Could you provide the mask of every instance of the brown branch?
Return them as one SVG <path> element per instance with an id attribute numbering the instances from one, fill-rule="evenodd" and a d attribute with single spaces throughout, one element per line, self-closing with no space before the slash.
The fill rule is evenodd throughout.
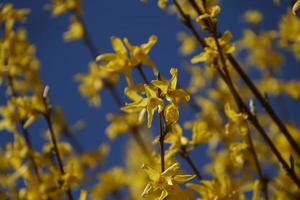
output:
<path id="1" fill-rule="evenodd" d="M 60 154 L 59 151 L 57 141 L 53 128 L 51 120 L 51 114 L 52 110 L 51 109 L 48 105 L 47 98 L 47 96 L 43 96 L 43 101 L 45 108 L 46 112 L 42 114 L 48 126 L 50 134 L 50 136 L 53 147 L 56 157 L 61 174 L 64 175 L 65 173 L 65 172 L 62 159 Z M 69 200 L 73 200 L 73 197 L 72 192 L 70 188 L 68 188 L 66 192 Z"/>
<path id="2" fill-rule="evenodd" d="M 201 181 L 203 178 L 200 173 L 193 161 L 190 156 L 188 151 L 187 151 L 185 146 L 183 146 L 182 145 L 180 154 L 182 158 L 186 161 L 193 171 L 199 180 Z"/>
<path id="3" fill-rule="evenodd" d="M 164 172 L 165 168 L 165 156 L 164 143 L 164 139 L 166 134 L 165 133 L 163 122 L 163 112 L 162 112 L 160 113 L 159 114 L 159 125 L 160 135 L 159 139 L 160 149 L 161 167 L 161 172 Z"/>

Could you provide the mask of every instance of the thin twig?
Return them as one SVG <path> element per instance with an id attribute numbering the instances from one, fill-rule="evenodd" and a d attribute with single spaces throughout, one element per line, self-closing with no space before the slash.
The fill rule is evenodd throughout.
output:
<path id="1" fill-rule="evenodd" d="M 163 113 L 161 113 L 163 112 L 159 113 L 159 125 L 160 135 L 159 139 L 160 149 L 161 167 L 161 172 L 164 172 L 165 168 L 165 159 L 164 142 L 165 135 L 164 131 L 163 118 Z"/>
<path id="2" fill-rule="evenodd" d="M 141 64 L 139 64 L 135 67 L 139 70 L 138 71 L 142 78 L 145 83 L 145 84 L 149 84 L 149 82 L 145 74 Z"/>
<path id="3" fill-rule="evenodd" d="M 51 140 L 56 157 L 59 167 L 61 174 L 64 175 L 65 173 L 65 172 L 62 159 L 58 148 L 57 139 L 56 139 L 52 124 L 51 119 L 51 108 L 49 108 L 48 103 L 46 98 L 48 97 L 43 97 L 43 101 L 45 108 L 46 111 L 43 115 L 49 129 L 50 135 Z M 73 197 L 72 192 L 70 188 L 68 188 L 66 192 L 69 200 L 73 200 Z"/>
<path id="4" fill-rule="evenodd" d="M 187 151 L 185 146 L 183 146 L 182 145 L 180 154 L 182 158 L 186 161 L 193 171 L 199 180 L 201 181 L 203 178 L 200 173 L 193 161 L 190 156 L 188 151 Z"/>

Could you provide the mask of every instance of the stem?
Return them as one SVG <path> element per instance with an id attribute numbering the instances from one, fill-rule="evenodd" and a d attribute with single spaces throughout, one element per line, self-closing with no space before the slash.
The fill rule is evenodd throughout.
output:
<path id="1" fill-rule="evenodd" d="M 146 84 L 149 84 L 149 82 L 147 78 L 141 65 L 142 64 L 139 64 L 135 67 L 138 69 L 139 73 Z"/>
<path id="2" fill-rule="evenodd" d="M 56 157 L 59 167 L 61 174 L 64 175 L 65 173 L 61 156 L 59 152 L 57 141 L 57 139 L 56 139 L 51 120 L 51 108 L 49 108 L 45 98 L 43 98 L 44 105 L 46 109 L 46 111 L 43 116 L 44 116 L 45 119 L 49 129 L 51 138 L 51 142 L 52 142 Z M 68 188 L 66 192 L 69 200 L 73 200 L 73 197 L 72 192 L 70 188 Z"/>
<path id="3" fill-rule="evenodd" d="M 161 172 L 164 172 L 165 170 L 165 158 L 164 145 L 164 141 L 165 135 L 163 125 L 163 116 L 162 111 L 159 115 L 159 122 L 160 134 L 159 141 L 160 145 L 160 149 L 161 165 Z"/>
<path id="4" fill-rule="evenodd" d="M 75 16 L 80 23 L 82 24 L 84 32 L 83 36 L 83 40 L 86 45 L 87 46 L 92 57 L 94 60 L 97 57 L 98 53 L 97 49 L 92 40 L 87 30 L 86 24 L 82 17 L 77 13 L 79 12 L 74 12 Z"/>
<path id="5" fill-rule="evenodd" d="M 104 80 L 105 87 L 108 89 L 116 104 L 119 108 L 125 105 L 122 100 L 122 99 L 114 86 L 115 85 L 110 84 L 106 81 Z"/>
<path id="6" fill-rule="evenodd" d="M 201 181 L 203 178 L 200 173 L 196 166 L 190 157 L 190 156 L 185 147 L 186 146 L 182 146 L 181 148 L 181 152 L 180 154 L 184 160 L 188 163 L 191 168 L 196 175 L 199 180 Z"/>
<path id="7" fill-rule="evenodd" d="M 68 138 L 75 148 L 78 154 L 80 154 L 84 152 L 84 149 L 77 139 L 75 138 L 70 127 L 68 127 L 67 123 L 63 129 L 63 132 L 66 137 Z"/>
<path id="8" fill-rule="evenodd" d="M 268 179 L 264 174 L 260 165 L 256 151 L 254 146 L 253 141 L 251 137 L 250 132 L 248 132 L 248 134 L 246 136 L 247 142 L 250 148 L 250 152 L 252 153 L 256 168 L 257 172 L 259 176 L 260 181 L 262 185 L 262 191 L 264 195 L 265 199 L 265 200 L 269 200 L 268 189 L 267 190 L 268 184 Z M 248 129 L 249 131 L 249 126 Z"/>

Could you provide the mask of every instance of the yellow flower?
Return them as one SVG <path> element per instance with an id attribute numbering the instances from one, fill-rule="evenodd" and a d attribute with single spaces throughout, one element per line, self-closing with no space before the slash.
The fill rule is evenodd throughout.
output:
<path id="1" fill-rule="evenodd" d="M 120 167 L 114 167 L 109 170 L 105 172 L 99 173 L 98 177 L 99 179 L 99 183 L 92 189 L 91 194 L 91 199 L 106 199 L 104 198 L 113 194 L 121 189 L 126 186 L 127 183 L 126 176 L 124 169 Z"/>
<path id="2" fill-rule="evenodd" d="M 45 105 L 43 101 L 42 96 L 38 95 L 34 95 L 36 96 L 26 97 L 28 96 L 22 97 L 18 97 L 15 99 L 13 99 L 13 100 L 15 104 L 18 108 L 21 116 L 26 116 L 27 118 L 25 123 L 24 124 L 24 128 L 26 128 L 30 126 L 40 115 L 46 113 L 47 111 Z"/>
<path id="3" fill-rule="evenodd" d="M 234 144 L 230 144 L 229 150 L 230 158 L 233 164 L 238 167 L 242 167 L 244 165 L 245 161 L 245 153 L 249 152 L 248 151 L 248 145 L 245 143 L 232 143 Z"/>
<path id="4" fill-rule="evenodd" d="M 7 3 L 7 4 L 0 5 L 0 22 L 1 24 L 4 23 L 4 30 L 7 34 L 11 32 L 16 21 L 17 22 L 23 22 L 26 20 L 26 16 L 29 14 L 30 10 L 28 9 L 14 9 L 12 4 Z"/>
<path id="5" fill-rule="evenodd" d="M 225 112 L 227 116 L 230 120 L 229 123 L 226 124 L 226 128 L 225 132 L 226 134 L 230 134 L 234 127 L 237 126 L 238 126 L 240 133 L 240 134 L 244 136 L 244 135 L 248 134 L 248 130 L 247 123 L 246 121 L 248 117 L 246 114 L 242 113 L 237 113 L 233 110 L 231 108 L 229 103 L 228 102 L 225 106 Z"/>
<path id="6" fill-rule="evenodd" d="M 65 32 L 63 36 L 65 41 L 68 42 L 81 39 L 84 35 L 84 29 L 82 23 L 76 18 L 72 17 L 71 20 L 70 27 L 69 25 L 69 30 L 66 32 Z"/>
<path id="7" fill-rule="evenodd" d="M 263 16 L 261 12 L 257 10 L 248 10 L 244 15 L 244 19 L 247 23 L 255 25 L 259 24 L 263 19 Z"/>
<path id="8" fill-rule="evenodd" d="M 187 137 L 183 136 L 183 132 L 182 129 L 179 124 L 173 124 L 171 127 L 170 133 L 166 134 L 164 142 L 170 144 L 171 144 L 169 151 L 177 152 L 181 151 L 181 147 L 183 146 L 187 146 L 189 144 L 189 140 Z M 159 141 L 159 138 L 157 138 L 157 141 Z"/>
<path id="9" fill-rule="evenodd" d="M 114 85 L 117 81 L 118 83 L 118 74 L 112 72 L 108 72 L 102 68 L 100 67 L 95 63 L 91 63 L 89 67 L 89 72 L 86 74 L 78 74 L 75 76 L 75 80 L 81 83 L 79 87 L 79 91 L 82 95 L 88 99 L 90 105 L 94 106 L 98 106 L 101 104 L 101 100 L 99 94 L 105 87 L 104 79 L 108 84 Z"/>
<path id="10" fill-rule="evenodd" d="M 79 199 L 77 200 L 86 200 L 87 198 L 87 191 L 85 190 L 81 190 L 80 193 Z"/>
<path id="11" fill-rule="evenodd" d="M 187 33 L 181 32 L 177 35 L 178 40 L 182 43 L 179 50 L 181 54 L 186 56 L 192 54 L 196 50 L 197 46 L 197 42 L 194 36 L 186 34 Z"/>
<path id="12" fill-rule="evenodd" d="M 156 69 L 155 65 L 151 60 L 148 55 L 150 51 L 156 42 L 158 38 L 153 35 L 149 38 L 148 42 L 139 46 L 134 46 L 130 44 L 126 37 L 122 42 L 121 38 L 113 37 L 111 39 L 112 46 L 115 52 L 116 53 L 108 53 L 99 55 L 96 59 L 107 71 L 112 72 L 124 72 L 129 87 L 133 87 L 134 83 L 132 75 L 132 69 L 133 69 L 142 65 L 150 66 L 156 74 Z"/>
<path id="13" fill-rule="evenodd" d="M 53 16 L 58 16 L 63 14 L 67 12 L 74 11 L 80 13 L 81 6 L 80 1 L 82 0 L 51 0 L 51 4 L 46 6 L 48 7 L 46 8 L 50 8 L 52 11 Z"/>
<path id="14" fill-rule="evenodd" d="M 104 143 L 105 144 L 101 144 L 96 151 L 92 151 L 90 152 L 86 151 L 80 155 L 80 159 L 84 165 L 92 169 L 94 169 L 100 164 L 104 162 L 110 150 L 110 146 L 109 145 Z"/>
<path id="15" fill-rule="evenodd" d="M 195 145 L 208 143 L 208 141 L 213 137 L 213 133 L 210 129 L 209 131 L 208 124 L 206 123 L 207 122 L 202 120 L 198 120 L 194 122 L 192 128 L 192 140 Z"/>
<path id="16" fill-rule="evenodd" d="M 1 107 L 0 108 L 0 117 L 1 115 L 0 124 L 0 130 L 6 130 L 10 132 L 15 132 L 17 129 L 17 124 L 20 123 L 23 117 L 20 112 L 19 112 L 17 107 L 12 101 L 8 101 L 6 105 Z"/>
<path id="17" fill-rule="evenodd" d="M 157 2 L 157 6 L 161 9 L 165 9 L 167 5 L 168 1 L 169 0 L 158 0 Z M 149 1 L 147 0 L 140 0 L 144 3 L 147 3 Z"/>
<path id="18" fill-rule="evenodd" d="M 272 69 L 276 69 L 282 64 L 283 60 L 281 53 L 275 49 L 274 44 L 276 42 L 277 36 L 277 32 L 273 31 L 262 32 L 258 34 L 255 33 L 251 30 L 246 29 L 243 34 L 243 38 L 240 42 L 240 48 L 248 50 L 247 60 L 250 64 L 260 68 L 264 70 L 265 69 L 269 70 L 270 68 Z"/>
<path id="19" fill-rule="evenodd" d="M 163 9 L 167 6 L 168 0 L 158 0 L 158 4 L 157 2 L 159 8 Z"/>
<path id="20" fill-rule="evenodd" d="M 111 123 L 106 129 L 106 133 L 107 135 L 110 139 L 114 139 L 120 135 L 125 134 L 131 133 L 133 129 L 139 127 L 141 124 L 138 118 L 139 118 L 138 114 L 134 113 L 127 113 L 120 115 L 109 114 L 108 113 L 107 118 Z"/>
<path id="21" fill-rule="evenodd" d="M 191 183 L 187 183 L 187 187 L 195 191 L 201 195 L 202 199 L 209 200 L 216 200 L 216 199 L 220 200 L 239 199 L 239 188 L 237 187 L 233 184 L 231 178 L 226 175 L 225 175 L 219 174 L 221 175 L 217 175 L 215 179 L 211 180 L 203 180 L 200 185 Z"/>
<path id="22" fill-rule="evenodd" d="M 300 42 L 299 38 L 300 32 L 300 21 L 298 17 L 294 15 L 289 12 L 285 15 L 282 18 L 279 23 L 279 30 L 280 42 L 280 46 L 287 49 L 292 51 L 297 60 L 300 60 L 300 50 L 299 52 L 300 46 Z"/>
<path id="23" fill-rule="evenodd" d="M 130 103 L 120 109 L 124 110 L 123 111 L 131 113 L 132 112 L 139 112 L 139 121 L 142 121 L 143 116 L 146 111 L 147 111 L 148 115 L 148 121 L 147 125 L 150 129 L 152 122 L 153 116 L 155 111 L 158 110 L 159 113 L 163 110 L 164 104 L 163 100 L 158 96 L 158 89 L 144 84 L 144 86 L 146 97 L 144 98 L 136 93 L 133 89 L 126 88 L 125 90 L 125 94 L 135 102 Z"/>
<path id="24" fill-rule="evenodd" d="M 173 124 L 177 122 L 179 118 L 179 109 L 177 105 L 176 107 L 176 105 L 172 103 L 168 105 L 164 110 L 164 115 L 165 121 L 167 125 Z"/>
<path id="25" fill-rule="evenodd" d="M 155 170 L 147 165 L 144 165 L 143 168 L 147 174 L 150 180 L 149 181 L 143 192 L 142 197 L 146 198 L 151 196 L 152 197 L 156 199 L 161 200 L 165 199 L 169 194 L 171 192 L 172 188 L 176 188 L 179 184 L 189 181 L 195 177 L 194 175 L 185 175 L 179 174 L 180 170 L 179 163 L 175 163 L 169 167 L 164 171 L 163 172 L 159 172 Z"/>
<path id="26" fill-rule="evenodd" d="M 175 68 L 171 68 L 170 71 L 171 77 L 172 75 L 171 80 L 167 81 L 168 80 L 153 80 L 151 83 L 156 87 L 160 89 L 160 96 L 167 99 L 169 101 L 173 103 L 178 104 L 179 101 L 183 99 L 183 100 L 188 101 L 190 100 L 190 97 L 188 93 L 183 89 L 177 89 L 177 79 L 178 81 L 177 73 L 177 69 Z"/>
<path id="27" fill-rule="evenodd" d="M 259 180 L 255 180 L 253 184 L 253 191 L 252 200 L 258 200 L 262 199 L 260 197 L 261 186 L 262 187 L 260 182 Z"/>
<path id="28" fill-rule="evenodd" d="M 205 12 L 201 15 L 196 18 L 196 21 L 199 22 L 204 19 L 210 18 L 211 20 L 215 21 L 217 17 L 221 11 L 221 10 L 220 6 L 216 5 L 214 6 L 212 6 L 207 9 L 205 9 Z"/>
<path id="29" fill-rule="evenodd" d="M 201 54 L 196 56 L 192 58 L 191 63 L 195 64 L 201 62 L 205 62 L 207 66 L 212 66 L 212 67 L 216 65 L 216 61 L 220 61 L 220 57 L 218 49 L 215 41 L 213 37 L 206 37 L 205 40 L 208 46 L 207 46 Z M 229 42 L 232 38 L 232 36 L 230 32 L 228 31 L 226 31 L 222 37 L 218 38 L 219 43 L 221 47 L 220 47 L 223 54 L 224 55 L 232 53 L 235 51 L 235 47 L 234 45 L 229 43 Z"/>
<path id="30" fill-rule="evenodd" d="M 151 67 L 155 74 L 157 72 L 155 64 L 152 62 L 148 55 L 150 51 L 156 43 L 157 41 L 157 36 L 153 35 L 149 37 L 148 42 L 139 46 L 134 46 L 130 44 L 127 38 L 124 39 L 124 42 L 129 51 L 130 55 L 130 61 L 132 66 L 136 66 L 140 64 L 145 65 Z"/>
<path id="31" fill-rule="evenodd" d="M 73 186 L 78 186 L 80 184 L 82 176 L 82 172 L 81 171 L 79 167 L 78 169 L 78 163 L 72 162 L 68 162 L 68 164 L 65 168 L 66 170 L 65 174 L 63 174 L 61 178 L 63 182 L 62 188 L 65 190 L 66 190 L 72 187 Z"/>

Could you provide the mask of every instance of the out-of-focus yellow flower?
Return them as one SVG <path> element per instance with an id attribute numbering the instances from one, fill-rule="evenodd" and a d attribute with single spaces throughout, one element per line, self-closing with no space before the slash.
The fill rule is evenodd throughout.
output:
<path id="1" fill-rule="evenodd" d="M 250 24 L 256 25 L 260 23 L 261 23 L 262 19 L 263 21 L 263 16 L 261 12 L 257 10 L 248 10 L 244 15 L 244 17 L 243 15 L 245 21 Z"/>
<path id="2" fill-rule="evenodd" d="M 99 179 L 99 183 L 92 189 L 91 194 L 91 198 L 94 199 L 104 199 L 109 196 L 114 194 L 114 193 L 119 191 L 121 189 L 126 186 L 127 182 L 126 175 L 124 169 L 120 167 L 114 167 L 109 170 L 105 172 L 99 173 L 98 177 Z"/>
<path id="3" fill-rule="evenodd" d="M 86 74 L 78 74 L 75 76 L 75 80 L 81 83 L 79 87 L 79 90 L 82 95 L 87 98 L 90 105 L 94 106 L 98 106 L 101 104 L 101 100 L 99 94 L 105 87 L 105 85 L 104 81 L 105 81 L 109 84 L 113 85 L 118 82 L 118 78 L 119 78 L 117 73 L 109 72 L 108 72 L 99 66 L 95 63 L 91 63 L 89 66 L 89 72 Z"/>
<path id="4" fill-rule="evenodd" d="M 46 8 L 50 8 L 52 12 L 53 16 L 58 16 L 71 11 L 75 11 L 79 13 L 80 13 L 81 5 L 81 0 L 51 0 L 51 4 L 46 6 Z"/>
<path id="5" fill-rule="evenodd" d="M 168 3 L 168 0 L 158 0 L 157 2 L 157 6 L 161 9 L 165 9 Z M 147 0 L 141 0 L 143 3 L 147 3 L 149 1 Z"/>
<path id="6" fill-rule="evenodd" d="M 242 167 L 244 165 L 245 161 L 245 153 L 249 152 L 248 151 L 248 145 L 245 143 L 232 143 L 234 144 L 230 144 L 229 150 L 230 158 L 233 164 L 238 167 Z"/>
<path id="7" fill-rule="evenodd" d="M 162 9 L 166 8 L 168 1 L 169 0 L 158 0 L 157 5 L 158 3 L 158 7 Z"/>
<path id="8" fill-rule="evenodd" d="M 196 18 L 196 21 L 199 22 L 204 19 L 210 18 L 208 19 L 215 21 L 217 17 L 221 11 L 221 7 L 217 5 L 213 6 L 212 6 L 204 10 L 206 11 L 201 15 Z"/>
<path id="9" fill-rule="evenodd" d="M 206 143 L 212 138 L 213 134 L 210 130 L 209 131 L 208 125 L 205 121 L 201 120 L 198 120 L 194 122 L 192 128 L 192 140 L 193 144 L 197 145 L 200 144 L 204 144 Z"/>
<path id="10" fill-rule="evenodd" d="M 252 200 L 260 200 L 261 198 L 260 199 L 261 184 L 259 180 L 255 180 L 253 184 L 253 191 Z"/>
<path id="11" fill-rule="evenodd" d="M 205 40 L 208 46 L 206 48 L 205 46 L 204 52 L 192 58 L 191 63 L 195 64 L 201 62 L 205 62 L 207 66 L 211 66 L 213 67 L 215 66 L 217 61 L 220 61 L 220 57 L 218 49 L 215 41 L 213 37 L 206 37 Z M 222 37 L 218 39 L 219 43 L 221 47 L 221 50 L 223 54 L 224 55 L 232 53 L 235 51 L 235 47 L 234 45 L 229 43 L 229 42 L 232 38 L 232 34 L 228 31 L 226 31 Z"/>
<path id="12" fill-rule="evenodd" d="M 280 39 L 279 43 L 281 47 L 286 48 L 294 53 L 295 58 L 300 61 L 300 55 L 299 51 L 300 47 L 300 41 L 299 37 L 300 33 L 300 21 L 298 17 L 288 12 L 287 14 L 282 17 L 279 23 L 279 33 Z"/>
<path id="13" fill-rule="evenodd" d="M 26 97 L 28 96 L 22 97 L 18 97 L 15 99 L 13 99 L 13 100 L 15 104 L 18 108 L 21 116 L 26 116 L 27 118 L 25 124 L 24 122 L 24 127 L 26 128 L 30 126 L 41 114 L 45 114 L 47 111 L 45 105 L 43 101 L 42 96 L 38 95 L 34 95 L 36 96 Z"/>
<path id="14" fill-rule="evenodd" d="M 68 143 L 64 143 L 60 142 L 62 143 L 57 144 L 58 149 L 61 157 L 64 158 L 64 156 L 65 156 L 71 153 L 72 151 L 72 146 Z M 43 152 L 46 154 L 51 154 L 53 151 L 53 144 L 51 143 L 47 143 L 45 144 L 44 144 L 43 148 Z"/>
<path id="15" fill-rule="evenodd" d="M 65 168 L 66 171 L 64 175 L 63 173 L 61 180 L 62 179 L 63 184 L 62 187 L 65 191 L 70 188 L 74 186 L 78 186 L 79 182 L 80 183 L 82 176 L 82 171 L 77 169 L 78 165 L 77 163 L 69 162 L 67 166 Z"/>
<path id="16" fill-rule="evenodd" d="M 290 82 L 280 84 L 281 91 L 286 94 L 290 97 L 296 100 L 300 100 L 300 82 L 298 81 L 288 81 Z"/>
<path id="17" fill-rule="evenodd" d="M 274 44 L 276 41 L 277 37 L 278 37 L 276 32 L 274 31 L 270 31 L 264 32 L 257 34 L 255 33 L 251 30 L 246 29 L 243 34 L 243 37 L 239 44 L 240 44 L 241 49 L 245 49 L 249 51 L 248 52 L 247 60 L 250 64 L 260 68 L 268 71 L 271 69 L 275 69 L 279 67 L 282 63 L 283 62 L 283 58 L 280 52 L 275 49 Z"/>
<path id="18" fill-rule="evenodd" d="M 17 129 L 17 124 L 21 121 L 24 116 L 20 115 L 21 114 L 18 110 L 17 106 L 11 101 L 8 101 L 6 105 L 0 107 L 0 117 L 1 115 L 0 124 L 0 130 L 6 130 L 10 132 L 15 132 Z"/>
<path id="19" fill-rule="evenodd" d="M 195 177 L 194 175 L 183 175 L 179 174 L 180 170 L 179 163 L 175 163 L 169 167 L 163 172 L 156 171 L 156 170 L 148 166 L 149 165 L 144 165 L 143 168 L 147 174 L 150 180 L 150 181 L 145 188 L 143 194 L 141 195 L 145 198 L 149 198 L 149 197 L 161 200 L 165 199 L 168 195 L 173 194 L 169 192 L 171 192 L 172 188 L 176 188 L 179 184 L 189 181 Z"/>
<path id="20" fill-rule="evenodd" d="M 219 174 L 221 175 L 217 175 L 215 179 L 208 181 L 210 180 L 203 180 L 200 185 L 191 183 L 187 183 L 187 187 L 195 191 L 199 194 L 201 195 L 202 199 L 209 200 L 213 200 L 217 199 L 222 200 L 235 199 L 239 199 L 240 192 L 238 187 L 237 187 L 233 184 L 231 179 L 226 175 L 224 174 L 225 175 Z"/>
<path id="21" fill-rule="evenodd" d="M 72 16 L 69 28 L 70 29 L 66 32 L 65 32 L 63 36 L 65 41 L 68 42 L 81 39 L 84 35 L 84 29 L 82 23 L 77 18 L 73 17 Z"/>
<path id="22" fill-rule="evenodd" d="M 80 193 L 79 199 L 77 200 L 86 200 L 88 195 L 87 196 L 87 191 L 85 190 L 81 190 Z"/>
<path id="23" fill-rule="evenodd" d="M 109 145 L 104 143 L 103 145 L 102 143 L 96 151 L 87 152 L 89 151 L 84 152 L 81 156 L 80 154 L 80 160 L 82 161 L 83 165 L 88 167 L 94 169 L 100 164 L 104 162 L 110 150 L 110 146 Z"/>
<path id="24" fill-rule="evenodd" d="M 244 136 L 244 135 L 248 134 L 248 130 L 247 123 L 246 121 L 248 117 L 246 114 L 242 113 L 238 113 L 231 109 L 230 104 L 227 103 L 225 106 L 225 112 L 227 116 L 230 120 L 229 123 L 226 124 L 226 128 L 225 132 L 226 134 L 230 134 L 235 126 L 238 126 L 240 133 L 240 134 Z"/>
<path id="25" fill-rule="evenodd" d="M 169 132 L 165 137 L 165 143 L 171 144 L 169 151 L 177 152 L 181 151 L 181 147 L 183 146 L 187 147 L 189 144 L 189 139 L 183 135 L 183 131 L 179 124 L 175 124 L 171 126 L 170 134 Z M 157 141 L 159 140 L 157 137 Z"/>
<path id="26" fill-rule="evenodd" d="M 106 133 L 107 135 L 110 139 L 114 139 L 120 135 L 125 134 L 131 133 L 133 129 L 137 128 L 142 124 L 140 123 L 138 114 L 134 113 L 127 113 L 120 115 L 109 114 L 108 113 L 107 118 L 111 123 L 106 129 Z"/>
<path id="27" fill-rule="evenodd" d="M 194 36 L 186 34 L 187 33 L 181 32 L 177 34 L 177 39 L 180 41 L 181 45 L 179 50 L 181 54 L 186 56 L 192 54 L 196 50 L 197 46 L 197 42 Z"/>
<path id="28" fill-rule="evenodd" d="M 144 98 L 136 93 L 133 89 L 128 88 L 125 90 L 125 94 L 134 101 L 121 108 L 123 111 L 131 113 L 132 112 L 138 112 L 140 113 L 139 120 L 141 121 L 145 112 L 147 111 L 148 115 L 148 121 L 147 125 L 150 129 L 152 122 L 153 116 L 155 111 L 158 110 L 159 113 L 163 110 L 164 104 L 163 100 L 158 96 L 158 89 L 147 85 L 145 84 L 144 86 L 146 97 Z"/>
<path id="29" fill-rule="evenodd" d="M 7 3 L 7 4 L 0 5 L 0 23 L 4 23 L 4 30 L 7 34 L 11 32 L 16 21 L 17 22 L 23 22 L 26 20 L 26 16 L 29 14 L 30 10 L 28 9 L 14 9 L 12 4 Z"/>

